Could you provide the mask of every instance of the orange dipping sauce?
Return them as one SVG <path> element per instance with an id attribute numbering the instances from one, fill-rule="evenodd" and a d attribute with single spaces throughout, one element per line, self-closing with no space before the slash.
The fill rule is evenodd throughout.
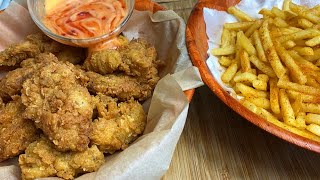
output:
<path id="1" fill-rule="evenodd" d="M 108 33 L 115 29 L 122 21 L 126 16 L 128 12 L 127 6 L 124 1 L 120 0 L 65 0 L 60 4 L 56 6 L 51 10 L 47 12 L 44 18 L 44 23 L 51 31 L 55 33 L 69 38 L 82 39 L 90 38 L 100 36 Z"/>

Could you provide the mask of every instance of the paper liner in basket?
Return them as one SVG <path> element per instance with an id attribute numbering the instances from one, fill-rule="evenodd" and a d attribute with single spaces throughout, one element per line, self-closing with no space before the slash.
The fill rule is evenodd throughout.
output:
<path id="1" fill-rule="evenodd" d="M 156 86 L 152 99 L 147 100 L 143 105 L 148 111 L 148 122 L 144 134 L 126 149 L 123 151 L 106 157 L 106 163 L 96 172 L 85 174 L 76 179 L 158 179 L 162 177 L 168 168 L 176 145 L 184 126 L 187 115 L 189 103 L 182 90 L 192 89 L 203 85 L 198 70 L 194 67 L 192 67 L 185 44 L 185 23 L 179 16 L 172 11 L 163 11 L 156 13 L 134 11 L 134 12 L 123 33 L 129 39 L 141 37 L 146 39 L 156 47 L 160 59 L 164 61 L 167 66 L 160 73 L 162 78 Z M 18 42 L 24 39 L 26 35 L 40 30 L 33 23 L 26 8 L 20 5 L 25 5 L 25 1 L 21 0 L 17 0 L 18 4 L 14 2 L 9 6 L 7 10 L 0 14 L 0 51 L 12 43 Z M 17 158 L 0 163 L 0 179 L 15 180 L 20 178 L 20 170 L 17 164 Z M 172 76 L 168 73 L 177 73 Z M 54 178 L 44 178 L 47 179 L 56 179 Z"/>

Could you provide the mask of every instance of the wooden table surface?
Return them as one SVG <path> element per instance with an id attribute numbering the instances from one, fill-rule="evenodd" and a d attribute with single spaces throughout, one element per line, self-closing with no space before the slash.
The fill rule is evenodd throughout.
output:
<path id="1" fill-rule="evenodd" d="M 187 121 L 183 132 L 176 149 L 169 169 L 163 179 L 167 180 L 222 179 L 307 179 L 320 179 L 320 155 L 295 146 L 284 141 L 260 129 L 244 119 L 225 105 L 212 93 L 208 87 L 204 86 L 197 89 L 190 105 Z M 161 5 L 174 10 L 186 20 L 197 0 L 157 0 L 162 1 Z"/>

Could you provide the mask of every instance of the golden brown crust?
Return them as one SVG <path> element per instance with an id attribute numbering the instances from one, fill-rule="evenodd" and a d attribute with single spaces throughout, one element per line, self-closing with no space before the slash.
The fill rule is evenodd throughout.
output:
<path id="1" fill-rule="evenodd" d="M 88 136 L 90 132 L 90 127 L 93 110 L 92 98 L 87 89 L 82 85 L 86 85 L 87 78 L 82 72 L 71 64 L 62 62 L 53 62 L 41 68 L 29 79 L 24 82 L 22 92 L 22 101 L 26 108 L 25 116 L 34 121 L 37 127 L 43 130 L 44 134 L 48 136 L 51 141 L 62 151 L 70 150 L 75 151 L 82 151 L 87 148 L 89 141 Z"/>
<path id="2" fill-rule="evenodd" d="M 0 111 L 0 162 L 15 156 L 19 154 L 27 148 L 27 146 L 38 138 L 38 132 L 32 121 L 27 119 L 23 118 L 23 113 L 25 108 L 21 101 L 21 97 L 13 97 L 16 99 L 4 105 L 3 103 Z"/>
<path id="3" fill-rule="evenodd" d="M 5 77 L 0 80 L 0 97 L 4 99 L 5 100 L 10 100 L 12 96 L 16 95 L 20 95 L 20 90 L 21 92 L 23 82 L 27 79 L 31 77 L 40 67 L 45 65 L 53 61 L 58 61 L 58 59 L 52 54 L 48 53 L 38 54 L 35 58 L 30 58 L 23 61 L 22 60 L 21 66 L 23 67 L 14 70 L 7 73 Z"/>
<path id="4" fill-rule="evenodd" d="M 131 99 L 132 97 L 141 101 L 145 100 L 151 96 L 153 90 L 152 86 L 151 88 L 148 84 L 143 84 L 139 82 L 136 78 L 126 75 L 120 74 L 114 75 L 116 74 L 109 74 L 104 76 L 97 73 L 92 72 L 88 72 L 86 73 L 90 80 L 87 87 L 91 93 L 100 93 L 116 98 L 123 101 Z"/>
<path id="5" fill-rule="evenodd" d="M 122 150 L 128 147 L 128 145 L 136 139 L 138 135 L 142 134 L 146 124 L 146 116 L 141 104 L 140 104 L 132 99 L 128 101 L 117 104 L 117 100 L 100 94 L 96 97 L 100 100 L 97 104 L 97 106 L 99 117 L 93 121 L 92 128 L 92 132 L 90 136 L 91 143 L 97 145 L 100 150 L 107 153 L 113 153 L 118 150 Z"/>
<path id="6" fill-rule="evenodd" d="M 57 42 L 48 37 L 42 33 L 37 33 L 35 34 L 28 35 L 26 39 L 20 43 L 15 44 L 10 46 L 0 53 L 0 66 L 15 66 L 20 64 L 23 60 L 36 57 L 39 53 L 47 53 L 49 52 L 57 55 L 59 60 L 64 61 L 68 61 L 72 63 L 78 63 L 85 59 L 84 49 L 67 46 Z"/>
<path id="7" fill-rule="evenodd" d="M 104 163 L 104 157 L 103 153 L 99 151 L 95 145 L 82 152 L 60 152 L 55 149 L 53 144 L 45 137 L 41 137 L 40 139 L 33 143 L 29 145 L 24 154 L 19 156 L 19 164 L 21 168 L 22 174 L 22 179 L 26 180 L 44 177 L 48 177 L 57 176 L 66 179 L 72 179 L 80 173 L 88 172 L 92 172 L 98 170 L 100 166 Z"/>

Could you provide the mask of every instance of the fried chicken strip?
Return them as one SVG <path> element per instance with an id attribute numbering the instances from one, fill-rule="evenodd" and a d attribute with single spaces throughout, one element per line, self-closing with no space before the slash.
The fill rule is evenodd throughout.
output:
<path id="1" fill-rule="evenodd" d="M 58 56 L 63 61 L 68 61 L 73 63 L 77 63 L 85 59 L 84 54 L 84 50 L 80 48 L 70 47 L 57 42 L 51 39 L 41 32 L 36 34 L 32 34 L 27 36 L 27 37 L 23 42 L 9 46 L 9 47 L 0 53 L 0 66 L 15 66 L 20 64 L 23 60 L 36 57 L 38 54 L 48 52 L 52 53 Z"/>
<path id="2" fill-rule="evenodd" d="M 142 107 L 142 105 L 132 99 L 128 101 L 117 104 L 117 100 L 110 97 L 99 94 L 97 96 L 98 100 L 97 106 L 99 117 L 93 121 L 92 128 L 92 132 L 90 136 L 91 143 L 97 145 L 100 150 L 107 153 L 111 154 L 118 150 L 122 150 L 128 147 L 128 145 L 136 139 L 138 135 L 142 134 L 146 124 L 146 115 Z"/>
<path id="3" fill-rule="evenodd" d="M 10 100 L 12 96 L 16 95 L 20 95 L 20 90 L 21 92 L 23 82 L 27 79 L 31 77 L 40 67 L 45 65 L 53 61 L 58 61 L 58 59 L 52 54 L 43 53 L 38 55 L 34 58 L 30 58 L 26 60 L 22 61 L 21 65 L 22 67 L 11 71 L 7 73 L 5 77 L 0 80 L 0 97 L 6 101 Z"/>
<path id="4" fill-rule="evenodd" d="M 74 179 L 78 174 L 86 172 L 92 172 L 98 170 L 100 166 L 104 163 L 104 156 L 95 145 L 89 148 L 82 152 L 60 152 L 55 149 L 53 144 L 45 137 L 41 137 L 40 139 L 35 142 L 29 145 L 24 154 L 19 156 L 19 163 L 22 173 L 22 179 L 29 180 L 37 178 L 57 176 L 66 179 Z"/>
<path id="5" fill-rule="evenodd" d="M 26 108 L 25 116 L 28 118 L 33 120 L 38 128 L 42 129 L 43 131 L 56 146 L 59 150 L 64 151 L 70 150 L 75 151 L 83 151 L 88 148 L 89 140 L 90 127 L 94 104 L 91 96 L 88 91 L 84 86 L 88 80 L 84 73 L 70 63 L 60 62 L 52 62 L 42 67 L 28 79 L 23 83 L 22 96 L 22 101 Z"/>
<path id="6" fill-rule="evenodd" d="M 104 76 L 97 73 L 91 72 L 87 72 L 86 74 L 89 78 L 90 79 L 87 87 L 91 93 L 100 93 L 113 97 L 118 98 L 118 99 L 123 101 L 131 99 L 132 97 L 139 100 L 140 101 L 142 101 L 146 99 L 151 96 L 151 95 L 153 88 L 147 84 L 140 83 L 137 78 L 132 77 L 127 75 L 120 74 L 114 75 L 116 74 L 112 74 L 106 75 Z"/>
<path id="7" fill-rule="evenodd" d="M 19 154 L 27 148 L 27 146 L 38 138 L 38 132 L 32 121 L 24 118 L 23 115 L 25 108 L 21 101 L 21 97 L 14 97 L 16 99 L 6 104 L 7 105 L 2 104 L 0 111 L 0 162 L 15 156 Z"/>
<path id="8" fill-rule="evenodd" d="M 86 70 L 96 72 L 103 75 L 111 73 L 117 71 L 122 71 L 126 74 L 132 76 L 147 79 L 147 81 L 158 81 L 159 79 L 157 68 L 159 61 L 156 60 L 157 54 L 155 48 L 146 41 L 142 39 L 136 39 L 131 41 L 127 44 L 117 49 L 108 49 L 99 51 L 92 53 L 91 57 L 87 58 L 83 65 Z"/>

